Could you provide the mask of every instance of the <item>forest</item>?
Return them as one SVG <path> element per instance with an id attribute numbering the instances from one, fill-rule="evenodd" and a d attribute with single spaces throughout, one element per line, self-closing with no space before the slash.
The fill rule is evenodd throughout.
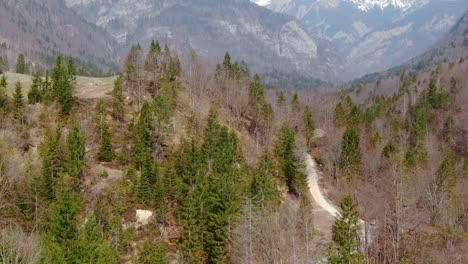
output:
<path id="1" fill-rule="evenodd" d="M 0 263 L 345 263 L 465 263 L 468 256 L 467 182 L 468 177 L 467 142 L 468 61 L 462 58 L 453 62 L 441 64 L 426 72 L 409 72 L 367 83 L 356 83 L 344 89 L 331 87 L 312 90 L 268 89 L 259 76 L 252 73 L 245 62 L 232 59 L 228 52 L 216 68 L 193 52 L 184 64 L 177 54 L 154 40 L 147 49 L 135 44 L 130 50 L 120 75 L 100 78 L 112 87 L 108 92 L 89 91 L 82 97 L 88 83 L 81 81 L 74 58 L 57 55 L 52 69 L 36 71 L 28 77 L 24 57 L 18 57 L 15 74 L 4 72 L 0 78 Z M 339 207 L 340 215 L 334 219 L 320 212 L 309 191 L 304 159 L 306 152 L 315 159 L 321 172 L 321 185 L 328 199 Z M 142 222 L 138 214 L 142 209 L 152 216 Z M 27 88 L 21 78 L 29 78 L 31 85 Z M 11 84 L 12 77 L 20 80 Z"/>

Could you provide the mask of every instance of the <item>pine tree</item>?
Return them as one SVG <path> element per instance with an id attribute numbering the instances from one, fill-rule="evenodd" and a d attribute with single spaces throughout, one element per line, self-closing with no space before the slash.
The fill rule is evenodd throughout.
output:
<path id="1" fill-rule="evenodd" d="M 98 153 L 98 157 L 100 161 L 107 162 L 109 162 L 113 160 L 114 156 L 113 147 L 112 149 L 111 135 L 109 131 L 109 129 L 106 124 L 104 124 L 102 129 L 101 142 L 100 148 Z"/>
<path id="2" fill-rule="evenodd" d="M 296 113 L 299 113 L 301 105 L 300 107 L 300 104 L 298 94 L 299 93 L 295 92 L 292 99 L 291 104 L 291 110 Z"/>
<path id="3" fill-rule="evenodd" d="M 297 165 L 297 159 L 295 156 L 295 140 L 294 131 L 285 124 L 281 128 L 279 141 L 277 144 L 275 151 L 279 161 L 283 175 L 285 179 L 290 192 L 297 193 L 299 192 L 300 188 L 304 185 L 305 181 L 304 175 L 301 174 Z"/>
<path id="4" fill-rule="evenodd" d="M 220 127 L 218 119 L 218 115 L 216 110 L 213 108 L 211 108 L 208 114 L 207 121 L 204 134 L 205 141 L 202 148 L 202 152 L 203 160 L 206 162 L 211 158 L 215 150 L 216 139 L 218 135 Z"/>
<path id="5" fill-rule="evenodd" d="M 365 263 L 365 257 L 363 253 L 362 254 L 360 239 L 361 226 L 359 222 L 359 215 L 357 211 L 357 205 L 351 197 L 346 197 L 341 204 L 341 216 L 337 219 L 332 227 L 332 237 L 334 244 L 328 251 L 328 263 L 335 264 L 358 264 Z"/>
<path id="6" fill-rule="evenodd" d="M 275 165 L 272 161 L 272 158 L 266 149 L 259 162 L 258 169 L 255 171 L 252 183 L 252 195 L 255 199 L 261 208 L 265 208 L 269 205 L 275 205 L 280 202 L 280 198 L 275 177 L 277 173 L 276 172 Z"/>
<path id="7" fill-rule="evenodd" d="M 130 50 L 125 62 L 125 67 L 124 65 L 126 81 L 128 82 L 130 86 L 133 86 L 134 82 L 137 80 L 138 76 L 138 72 L 141 49 L 141 48 L 139 44 L 137 45 L 133 45 Z"/>
<path id="8" fill-rule="evenodd" d="M 284 106 L 286 99 L 283 91 L 282 90 L 278 93 L 277 98 L 277 106 L 281 107 Z"/>
<path id="9" fill-rule="evenodd" d="M 53 247 L 54 251 L 56 247 L 60 249 L 57 253 L 63 254 L 63 256 L 67 263 L 76 263 L 78 260 L 78 232 L 77 221 L 79 209 L 78 203 L 72 191 L 66 183 L 65 176 L 62 176 L 58 188 L 56 200 L 51 204 L 47 214 L 46 238 Z"/>
<path id="10" fill-rule="evenodd" d="M 40 75 L 39 72 L 36 72 L 33 76 L 32 83 L 31 87 L 28 93 L 28 100 L 29 104 L 33 104 L 42 102 L 42 87 L 41 89 L 42 84 L 42 80 Z"/>
<path id="11" fill-rule="evenodd" d="M 18 122 L 23 125 L 26 121 L 25 105 L 23 100 L 22 87 L 20 82 L 18 81 L 15 86 L 15 92 L 13 95 L 13 118 Z"/>
<path id="12" fill-rule="evenodd" d="M 124 121 L 125 113 L 125 103 L 123 93 L 122 75 L 119 75 L 116 80 L 114 84 L 114 88 L 112 92 L 112 114 L 115 120 L 117 120 L 121 122 Z"/>
<path id="13" fill-rule="evenodd" d="M 139 263 L 144 264 L 168 264 L 169 262 L 166 254 L 166 250 L 165 246 L 162 242 L 158 242 L 155 246 L 150 245 L 147 241 L 143 245 L 143 249 L 141 250 L 139 259 Z"/>
<path id="14" fill-rule="evenodd" d="M 99 263 L 103 264 L 110 263 L 108 264 L 116 263 L 115 256 L 107 241 L 103 240 L 101 232 L 100 227 L 94 214 L 88 218 L 88 220 L 85 225 L 83 234 L 81 236 L 80 242 L 80 246 L 79 263 Z"/>
<path id="15" fill-rule="evenodd" d="M 2 75 L 2 76 L 0 80 L 0 87 L 6 88 L 8 84 L 7 81 L 7 79 L 5 75 Z"/>
<path id="16" fill-rule="evenodd" d="M 356 128 L 347 128 L 343 136 L 343 139 L 341 147 L 341 154 L 340 158 L 339 163 L 340 170 L 343 175 L 349 179 L 353 176 L 360 175 L 363 169 L 361 149 L 360 148 L 360 140 L 359 135 Z"/>
<path id="17" fill-rule="evenodd" d="M 148 53 L 146 57 L 144 68 L 147 71 L 154 71 L 157 69 L 158 65 L 158 56 L 159 56 L 161 52 L 161 48 L 159 42 L 153 40 L 150 45 L 150 47 Z"/>
<path id="18" fill-rule="evenodd" d="M 137 168 L 141 167 L 147 156 L 152 152 L 154 144 L 153 131 L 153 112 L 150 104 L 145 101 L 142 106 L 135 129 L 133 141 L 132 152 L 132 156 L 134 164 Z"/>
<path id="19" fill-rule="evenodd" d="M 24 54 L 22 54 L 22 53 L 18 55 L 16 67 L 16 73 L 23 74 L 28 74 L 29 72 L 28 67 L 25 61 Z"/>
<path id="20" fill-rule="evenodd" d="M 74 61 L 72 57 L 68 57 L 67 62 L 67 73 L 69 77 L 70 81 L 76 81 L 76 76 L 77 72 L 76 67 Z"/>
<path id="21" fill-rule="evenodd" d="M 57 99 L 61 107 L 61 117 L 67 117 L 71 112 L 74 100 L 73 97 L 74 88 L 72 82 L 74 77 L 73 73 L 69 73 L 67 66 L 63 62 L 60 54 L 56 59 L 54 67 L 52 71 L 51 77 L 52 83 L 52 98 Z"/>
<path id="22" fill-rule="evenodd" d="M 42 95 L 44 103 L 49 104 L 52 102 L 54 97 L 51 84 L 49 73 L 49 71 L 46 71 L 44 79 L 41 85 L 42 87 Z"/>
<path id="23" fill-rule="evenodd" d="M 39 193 L 43 199 L 50 201 L 54 198 L 54 184 L 55 180 L 59 175 L 62 170 L 63 166 L 63 162 L 60 153 L 60 143 L 61 131 L 58 127 L 55 133 L 49 133 L 46 137 L 44 148 L 45 149 L 43 154 L 41 174 L 39 186 Z"/>
<path id="24" fill-rule="evenodd" d="M 79 129 L 78 127 L 74 127 L 68 136 L 68 168 L 70 176 L 75 177 L 81 176 L 81 174 L 85 164 L 85 136 L 84 132 Z"/>
<path id="25" fill-rule="evenodd" d="M 138 187 L 138 196 L 143 202 L 147 203 L 151 200 L 152 196 L 152 188 L 153 188 L 156 181 L 155 169 L 153 167 L 150 157 L 146 157 L 145 161 L 144 161 L 141 173 L 141 175 Z"/>
<path id="26" fill-rule="evenodd" d="M 306 145 L 310 148 L 313 142 L 314 137 L 315 133 L 315 122 L 313 118 L 312 112 L 309 106 L 306 106 L 303 118 L 304 118 L 305 130 Z"/>

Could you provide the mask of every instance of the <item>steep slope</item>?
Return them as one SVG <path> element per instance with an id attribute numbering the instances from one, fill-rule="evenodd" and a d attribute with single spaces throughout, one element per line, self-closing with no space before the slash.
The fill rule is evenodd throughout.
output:
<path id="1" fill-rule="evenodd" d="M 273 0 L 266 6 L 277 12 L 293 15 L 302 22 L 310 34 L 331 41 L 338 49 L 345 63 L 346 73 L 346 78 L 354 78 L 370 72 L 382 71 L 406 61 L 410 58 L 428 49 L 449 30 L 468 7 L 468 1 L 461 0 L 447 1 L 412 0 L 332 0 L 328 1 L 320 0 Z"/>
<path id="2" fill-rule="evenodd" d="M 71 10 L 60 0 L 6 0 L 0 2 L 0 51 L 10 59 L 10 69 L 14 67 L 16 56 L 20 53 L 24 53 L 27 60 L 38 67 L 47 64 L 48 57 L 56 53 L 61 53 L 76 57 L 83 61 L 88 61 L 104 68 L 110 68 L 119 63 L 119 45 L 112 37 L 103 30 L 85 21 Z"/>
<path id="3" fill-rule="evenodd" d="M 258 6 L 247 0 L 196 0 L 192 1 L 172 0 L 157 1 L 147 0 L 137 2 L 129 0 L 106 1 L 98 0 L 67 0 L 67 4 L 88 20 L 104 28 L 109 32 L 121 43 L 127 46 L 138 42 L 144 45 L 153 39 L 157 39 L 164 43 L 168 43 L 180 53 L 185 54 L 194 49 L 199 55 L 218 60 L 228 51 L 237 59 L 246 61 L 255 71 L 266 72 L 277 70 L 284 72 L 298 71 L 304 76 L 321 78 L 325 80 L 334 80 L 341 69 L 335 67 L 341 64 L 332 46 L 327 42 L 313 37 L 307 33 L 299 22 L 292 17 L 274 13 Z"/>
<path id="4" fill-rule="evenodd" d="M 418 69 L 437 64 L 446 61 L 451 61 L 468 55 L 468 10 L 464 15 L 450 31 L 446 36 L 439 41 L 430 49 L 421 55 L 410 61 L 410 65 L 413 67 Z"/>

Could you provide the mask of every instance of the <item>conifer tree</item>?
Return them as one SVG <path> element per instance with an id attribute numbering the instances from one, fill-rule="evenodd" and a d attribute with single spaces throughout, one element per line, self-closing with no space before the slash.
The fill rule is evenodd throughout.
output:
<path id="1" fill-rule="evenodd" d="M 211 108 L 208 114 L 207 121 L 204 134 L 205 141 L 202 148 L 202 153 L 203 159 L 205 162 L 209 160 L 212 156 L 215 150 L 216 139 L 218 135 L 220 127 L 218 120 L 218 116 L 217 111 L 213 108 Z"/>
<path id="2" fill-rule="evenodd" d="M 361 250 L 360 233 L 362 228 L 359 222 L 359 215 L 357 211 L 357 206 L 355 202 L 351 197 L 347 197 L 342 202 L 340 206 L 341 208 L 341 216 L 337 219 L 332 227 L 332 237 L 334 244 L 328 251 L 328 263 L 335 264 L 361 264 L 365 263 L 365 257 Z"/>
<path id="3" fill-rule="evenodd" d="M 29 70 L 28 71 L 28 67 L 25 61 L 24 54 L 23 55 L 22 53 L 18 55 L 16 67 L 16 73 L 23 74 L 28 74 Z"/>
<path id="4" fill-rule="evenodd" d="M 257 198 L 255 199 L 261 208 L 265 208 L 269 205 L 274 205 L 280 203 L 280 198 L 275 177 L 276 172 L 275 165 L 272 161 L 272 158 L 266 149 L 259 162 L 258 169 L 255 171 L 254 176 L 252 183 L 252 196 Z"/>
<path id="5" fill-rule="evenodd" d="M 79 207 L 73 192 L 66 183 L 65 176 L 62 176 L 58 188 L 56 200 L 51 204 L 47 214 L 46 238 L 52 247 L 47 253 L 52 255 L 57 254 L 63 255 L 59 257 L 65 259 L 66 263 L 74 263 L 78 262 L 78 231 L 77 222 Z"/>
<path id="6" fill-rule="evenodd" d="M 29 104 L 33 104 L 42 102 L 42 87 L 41 89 L 42 84 L 42 80 L 40 75 L 39 72 L 36 72 L 33 76 L 32 83 L 31 87 L 28 93 L 28 100 Z"/>
<path id="7" fill-rule="evenodd" d="M 153 112 L 150 104 L 145 101 L 142 106 L 135 129 L 133 137 L 132 156 L 134 164 L 137 168 L 141 167 L 147 156 L 152 152 L 154 144 L 153 131 Z"/>
<path id="8" fill-rule="evenodd" d="M 152 196 L 152 188 L 153 188 L 156 181 L 156 179 L 157 175 L 155 175 L 155 171 L 151 162 L 151 161 L 150 157 L 146 157 L 145 161 L 144 161 L 141 173 L 141 175 L 138 187 L 138 196 L 142 201 L 147 203 L 151 200 Z"/>
<path id="9" fill-rule="evenodd" d="M 104 124 L 102 130 L 101 141 L 100 148 L 98 153 L 98 157 L 100 161 L 107 162 L 109 162 L 113 160 L 114 156 L 113 147 L 112 149 L 111 135 L 109 131 L 109 129 L 106 124 Z"/>
<path id="10" fill-rule="evenodd" d="M 68 136 L 68 168 L 70 176 L 74 177 L 81 176 L 81 174 L 85 164 L 85 136 L 84 132 L 79 129 L 78 127 L 74 127 Z"/>
<path id="11" fill-rule="evenodd" d="M 62 60 L 62 58 L 59 54 L 56 59 L 54 67 L 52 71 L 51 77 L 52 83 L 52 92 L 53 98 L 57 99 L 61 107 L 61 117 L 67 117 L 71 112 L 74 100 L 73 97 L 74 88 L 72 83 L 74 75 L 71 75 L 74 73 L 69 73 L 67 67 Z"/>
<path id="12" fill-rule="evenodd" d="M 315 122 L 313 118 L 312 112 L 309 106 L 306 106 L 303 117 L 304 119 L 305 129 L 305 133 L 306 143 L 309 148 L 311 147 L 315 133 Z"/>
<path id="13" fill-rule="evenodd" d="M 52 89 L 49 75 L 49 71 L 46 71 L 44 79 L 41 85 L 42 87 L 42 97 L 43 101 L 47 104 L 50 104 L 53 100 L 53 93 Z"/>
<path id="14" fill-rule="evenodd" d="M 158 242 L 155 246 L 150 245 L 147 241 L 143 245 L 143 249 L 142 249 L 140 254 L 139 263 L 144 264 L 168 264 L 169 262 L 166 253 L 166 249 L 163 243 L 162 242 Z"/>
<path id="15" fill-rule="evenodd" d="M 15 92 L 13 95 L 13 118 L 18 122 L 23 125 L 26 121 L 25 105 L 23 100 L 22 87 L 20 82 L 18 81 L 15 86 Z"/>
<path id="16" fill-rule="evenodd" d="M 8 85 L 6 76 L 2 74 L 2 76 L 0 80 L 0 87 L 6 88 L 7 86 Z"/>
<path id="17" fill-rule="evenodd" d="M 360 175 L 363 169 L 361 149 L 360 148 L 360 140 L 359 135 L 356 128 L 347 128 L 343 136 L 343 139 L 341 147 L 341 155 L 339 160 L 339 164 L 340 170 L 345 177 L 349 180 L 353 176 Z"/>
<path id="18" fill-rule="evenodd" d="M 140 59 L 141 46 L 138 44 L 132 46 L 128 55 L 127 56 L 125 63 L 125 72 L 126 80 L 132 87 L 138 76 L 139 61 Z"/>
<path id="19" fill-rule="evenodd" d="M 60 155 L 60 143 L 61 131 L 58 127 L 54 134 L 50 132 L 46 137 L 44 148 L 45 149 L 43 154 L 41 174 L 39 186 L 39 192 L 43 199 L 51 201 L 54 197 L 54 183 L 56 178 L 58 178 L 60 172 L 62 172 L 63 164 L 62 159 Z"/>
<path id="20" fill-rule="evenodd" d="M 298 113 L 300 110 L 300 106 L 301 108 L 300 104 L 298 94 L 299 93 L 295 92 L 292 99 L 291 104 L 291 110 L 296 113 Z"/>
<path id="21" fill-rule="evenodd" d="M 281 107 L 284 106 L 286 99 L 283 91 L 282 90 L 278 93 L 277 98 L 278 96 L 277 102 L 277 106 Z"/>
<path id="22" fill-rule="evenodd" d="M 147 71 L 154 71 L 157 69 L 158 65 L 158 56 L 159 56 L 161 52 L 161 48 L 159 42 L 160 41 L 155 41 L 153 40 L 150 45 L 150 47 L 147 55 L 145 61 L 144 69 Z"/>
<path id="23" fill-rule="evenodd" d="M 72 57 L 68 57 L 67 60 L 67 73 L 69 77 L 70 81 L 76 81 L 76 76 L 77 72 L 76 67 L 74 61 Z"/>
<path id="24" fill-rule="evenodd" d="M 295 138 L 293 130 L 285 124 L 281 128 L 279 141 L 277 144 L 275 151 L 279 161 L 280 161 L 280 166 L 290 192 L 298 193 L 303 184 L 305 180 L 303 176 L 299 171 L 297 164 L 297 159 L 295 156 Z"/>
<path id="25" fill-rule="evenodd" d="M 123 76 L 119 75 L 116 80 L 114 84 L 114 88 L 112 92 L 112 114 L 115 120 L 120 121 L 120 122 L 124 121 L 125 114 L 124 110 L 125 104 L 123 93 L 123 88 L 122 77 Z"/>
<path id="26" fill-rule="evenodd" d="M 114 253 L 110 247 L 109 243 L 103 239 L 101 234 L 100 227 L 98 223 L 95 215 L 93 213 L 89 218 L 84 227 L 84 230 L 80 240 L 80 244 L 79 263 L 84 263 L 108 264 L 116 263 L 116 259 Z"/>

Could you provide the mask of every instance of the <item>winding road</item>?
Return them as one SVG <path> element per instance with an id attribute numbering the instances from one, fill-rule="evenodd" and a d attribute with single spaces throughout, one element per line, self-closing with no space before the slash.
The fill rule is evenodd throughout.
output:
<path id="1" fill-rule="evenodd" d="M 318 206 L 327 212 L 334 217 L 336 217 L 340 215 L 339 211 L 332 205 L 326 200 L 321 191 L 319 185 L 319 174 L 315 160 L 308 154 L 306 154 L 305 157 L 307 180 L 310 192 L 314 200 Z"/>

